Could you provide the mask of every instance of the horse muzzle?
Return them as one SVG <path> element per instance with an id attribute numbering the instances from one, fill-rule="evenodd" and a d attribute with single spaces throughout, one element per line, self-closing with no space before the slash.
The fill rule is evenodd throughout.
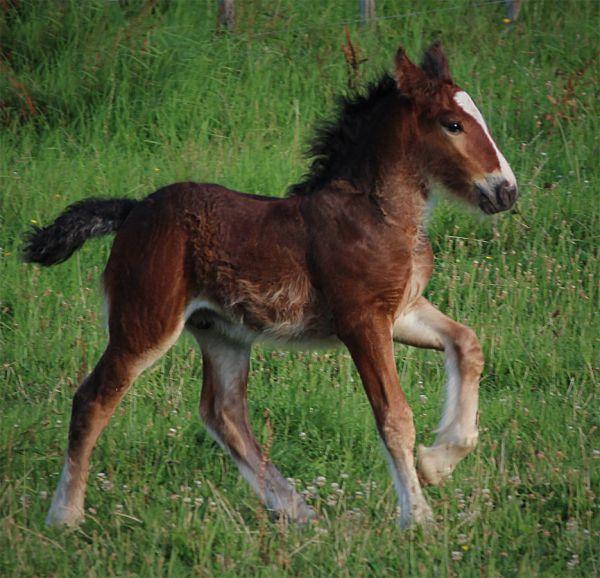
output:
<path id="1" fill-rule="evenodd" d="M 518 197 L 518 189 L 516 184 L 511 184 L 505 178 L 499 181 L 495 179 L 494 180 L 476 184 L 479 201 L 479 206 L 482 211 L 487 214 L 493 214 L 510 209 L 515 203 Z"/>

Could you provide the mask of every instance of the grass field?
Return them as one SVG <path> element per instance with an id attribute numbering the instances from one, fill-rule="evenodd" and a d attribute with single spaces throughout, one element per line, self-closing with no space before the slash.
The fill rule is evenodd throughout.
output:
<path id="1" fill-rule="evenodd" d="M 271 521 L 231 462 L 207 435 L 197 415 L 202 360 L 187 335 L 131 389 L 96 448 L 90 477 L 85 524 L 70 533 L 45 528 L 44 517 L 61 468 L 73 391 L 98 358 L 106 341 L 98 282 L 110 248 L 110 239 L 90 242 L 68 263 L 46 270 L 19 263 L 20 238 L 30 223 L 47 223 L 70 202 L 93 195 L 142 197 L 164 184 L 183 179 L 217 182 L 243 191 L 281 195 L 307 168 L 301 155 L 315 121 L 331 114 L 335 95 L 345 91 L 349 76 L 340 46 L 345 40 L 343 22 L 357 19 L 357 1 L 238 1 L 238 26 L 232 34 L 215 35 L 214 1 L 159 1 L 153 11 L 141 2 L 50 0 L 0 9 L 0 576 L 522 576 L 598 576 L 600 532 L 596 501 L 600 452 L 597 404 L 597 251 L 600 132 L 597 94 L 600 4 L 592 0 L 525 0 L 518 24 L 508 32 L 502 3 L 378 0 L 379 21 L 365 28 L 352 21 L 348 28 L 364 59 L 359 80 L 368 81 L 387 67 L 401 42 L 415 58 L 434 37 L 442 35 L 455 77 L 479 105 L 521 183 L 520 213 L 483 219 L 443 200 L 434 214 L 429 232 L 436 254 L 436 270 L 426 294 L 443 311 L 476 329 L 486 354 L 486 367 L 481 386 L 481 442 L 443 487 L 425 491 L 438 519 L 432 531 L 400 531 L 395 524 L 396 502 L 367 401 L 346 351 L 286 352 L 257 348 L 254 353 L 250 387 L 251 421 L 275 463 L 305 491 L 321 516 L 317 525 L 302 529 Z M 443 362 L 438 353 L 397 347 L 397 367 L 414 411 L 419 443 L 430 443 L 440 412 Z"/>

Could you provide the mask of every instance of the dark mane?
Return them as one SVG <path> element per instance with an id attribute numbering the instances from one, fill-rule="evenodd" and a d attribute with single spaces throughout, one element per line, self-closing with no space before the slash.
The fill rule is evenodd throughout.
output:
<path id="1" fill-rule="evenodd" d="M 358 92 L 338 98 L 336 118 L 323 122 L 317 128 L 307 151 L 307 156 L 313 159 L 307 172 L 300 182 L 288 187 L 288 195 L 308 195 L 322 188 L 332 181 L 338 179 L 348 181 L 352 186 L 362 190 L 365 183 L 374 184 L 375 174 L 373 143 L 371 137 L 374 118 L 380 104 L 395 96 L 401 98 L 396 83 L 391 74 L 385 73 L 379 80 L 370 84 L 364 92 Z"/>

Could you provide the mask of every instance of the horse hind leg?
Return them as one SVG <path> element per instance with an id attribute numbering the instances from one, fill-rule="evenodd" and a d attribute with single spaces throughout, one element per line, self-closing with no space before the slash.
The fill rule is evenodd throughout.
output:
<path id="1" fill-rule="evenodd" d="M 109 344 L 95 368 L 79 387 L 73 400 L 67 452 L 61 476 L 46 519 L 47 526 L 74 526 L 84 518 L 84 499 L 92 451 L 98 438 L 108 423 L 118 404 L 139 374 L 157 360 L 175 343 L 183 328 L 183 315 L 161 319 L 151 307 L 145 307 L 138 302 L 136 306 L 126 309 L 111 307 L 110 334 Z M 129 326 L 135 327 L 135 332 L 125 333 L 122 329 Z"/>
<path id="2" fill-rule="evenodd" d="M 212 437 L 232 456 L 240 472 L 267 508 L 300 523 L 306 522 L 315 516 L 315 513 L 263 453 L 252 431 L 248 417 L 246 391 L 249 369 L 250 347 L 212 333 L 191 328 L 192 332 L 200 344 L 203 357 L 203 383 L 200 404 L 200 415 Z"/>

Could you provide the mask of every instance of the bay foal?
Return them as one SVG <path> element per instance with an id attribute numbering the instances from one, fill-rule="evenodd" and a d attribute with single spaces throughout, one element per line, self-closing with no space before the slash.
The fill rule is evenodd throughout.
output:
<path id="1" fill-rule="evenodd" d="M 165 353 L 186 327 L 196 338 L 204 356 L 200 414 L 210 433 L 231 454 L 241 472 L 267 507 L 301 522 L 315 514 L 270 461 L 266 463 L 249 424 L 246 397 L 251 345 L 262 340 L 290 343 L 344 343 L 360 373 L 389 461 L 400 503 L 402 525 L 430 520 L 432 513 L 423 496 L 414 461 L 415 430 L 411 411 L 398 379 L 392 341 L 445 351 L 448 376 L 446 404 L 434 445 L 417 449 L 421 480 L 436 485 L 472 450 L 477 440 L 478 384 L 483 365 L 482 351 L 473 330 L 446 317 L 421 295 L 433 269 L 433 254 L 425 232 L 426 209 L 433 189 L 442 189 L 489 214 L 509 209 L 517 198 L 516 180 L 471 98 L 452 81 L 441 45 L 435 43 L 425 54 L 421 66 L 414 65 L 401 49 L 396 53 L 394 75 L 386 75 L 363 95 L 343 100 L 337 119 L 319 130 L 312 146 L 313 161 L 309 173 L 282 199 L 243 194 L 212 184 L 178 183 L 163 188 L 143 200 L 85 200 L 70 206 L 51 226 L 30 232 L 24 259 L 48 266 L 66 260 L 87 238 L 117 232 L 103 279 L 109 314 L 109 342 L 99 362 L 74 395 L 66 462 L 46 521 L 52 525 L 74 525 L 84 517 L 84 495 L 92 449 L 118 404 L 137 376 Z"/>

